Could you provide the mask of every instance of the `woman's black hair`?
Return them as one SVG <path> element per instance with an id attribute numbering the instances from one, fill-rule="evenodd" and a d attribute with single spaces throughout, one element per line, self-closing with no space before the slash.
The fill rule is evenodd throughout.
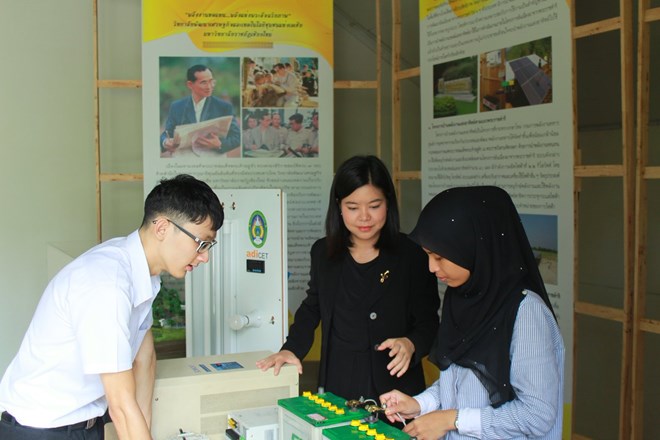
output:
<path id="1" fill-rule="evenodd" d="M 348 196 L 364 185 L 371 184 L 382 191 L 387 205 L 387 213 L 386 220 L 375 247 L 379 249 L 393 247 L 397 240 L 400 227 L 397 199 L 391 177 L 384 163 L 377 156 L 370 155 L 366 156 L 355 156 L 347 160 L 340 165 L 333 180 L 329 197 L 329 203 L 326 218 L 326 240 L 329 258 L 337 258 L 352 245 L 349 232 L 345 225 L 341 216 L 341 200 Z"/>

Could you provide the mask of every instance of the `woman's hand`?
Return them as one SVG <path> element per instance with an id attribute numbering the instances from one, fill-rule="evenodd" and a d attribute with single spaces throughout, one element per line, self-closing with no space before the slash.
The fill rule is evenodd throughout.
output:
<path id="1" fill-rule="evenodd" d="M 283 364 L 292 364 L 297 366 L 298 373 L 302 374 L 303 371 L 301 362 L 290 350 L 281 350 L 280 352 L 272 354 L 266 358 L 256 362 L 256 366 L 262 370 L 265 371 L 272 367 L 274 368 L 274 375 L 277 376 Z"/>
<path id="2" fill-rule="evenodd" d="M 416 418 L 415 420 L 407 424 L 402 430 L 418 440 L 435 440 L 439 438 L 444 437 L 447 432 L 455 429 L 454 424 L 456 417 L 456 410 L 437 410 Z"/>
<path id="3" fill-rule="evenodd" d="M 381 351 L 389 349 L 389 356 L 393 358 L 387 366 L 387 368 L 392 376 L 401 377 L 408 369 L 413 355 L 415 351 L 415 347 L 411 340 L 406 337 L 400 338 L 391 338 L 384 341 L 378 346 L 378 350 Z"/>
<path id="4" fill-rule="evenodd" d="M 401 422 L 405 419 L 410 419 L 415 417 L 420 414 L 421 409 L 417 400 L 397 390 L 393 390 L 384 394 L 379 397 L 381 404 L 385 409 L 385 416 L 392 422 Z"/>

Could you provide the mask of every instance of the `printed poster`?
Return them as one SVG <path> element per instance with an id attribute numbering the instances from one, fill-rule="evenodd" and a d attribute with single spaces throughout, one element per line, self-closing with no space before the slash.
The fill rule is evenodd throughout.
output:
<path id="1" fill-rule="evenodd" d="M 143 146 L 145 195 L 160 179 L 182 173 L 192 174 L 218 189 L 247 188 L 282 188 L 288 195 L 289 309 L 295 311 L 304 297 L 309 274 L 309 250 L 314 240 L 324 235 L 323 224 L 332 176 L 333 150 L 333 25 L 332 1 L 323 0 L 310 4 L 300 0 L 259 1 L 143 0 Z"/>
<path id="2" fill-rule="evenodd" d="M 566 348 L 565 389 L 565 427 L 570 428 L 573 325 L 573 123 L 571 62 L 572 54 L 569 3 L 557 0 L 420 0 L 420 37 L 422 161 L 422 200 L 424 204 L 444 189 L 455 186 L 498 185 L 510 193 L 520 213 L 561 328 Z"/>

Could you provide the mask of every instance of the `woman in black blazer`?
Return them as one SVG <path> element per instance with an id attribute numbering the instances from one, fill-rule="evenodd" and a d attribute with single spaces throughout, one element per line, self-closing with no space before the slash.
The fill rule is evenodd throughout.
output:
<path id="1" fill-rule="evenodd" d="M 398 207 L 392 180 L 384 164 L 374 156 L 355 156 L 340 165 L 333 181 L 326 221 L 326 236 L 312 245 L 309 288 L 305 299 L 297 311 L 286 342 L 279 352 L 257 362 L 257 366 L 265 371 L 273 366 L 276 376 L 284 362 L 296 365 L 302 374 L 302 360 L 312 346 L 315 328 L 321 321 L 322 335 L 319 387 L 347 399 L 368 398 L 377 399 L 379 395 L 394 388 L 412 394 L 424 391 L 425 385 L 421 361 L 428 353 L 437 331 L 439 300 L 436 280 L 428 270 L 426 253 L 399 231 Z"/>

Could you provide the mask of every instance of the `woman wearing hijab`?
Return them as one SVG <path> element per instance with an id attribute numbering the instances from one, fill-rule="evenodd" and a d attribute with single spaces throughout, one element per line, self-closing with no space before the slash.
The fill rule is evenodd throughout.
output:
<path id="1" fill-rule="evenodd" d="M 441 370 L 439 380 L 415 398 L 395 390 L 380 396 L 389 420 L 412 419 L 403 430 L 419 440 L 472 438 L 489 439 L 562 439 L 564 348 L 562 338 L 530 245 L 515 207 L 509 195 L 499 187 L 485 186 L 449 189 L 435 196 L 422 211 L 410 238 L 422 246 L 428 255 L 429 270 L 446 286 L 439 331 L 429 357 Z"/>
<path id="2" fill-rule="evenodd" d="M 279 352 L 257 362 L 259 368 L 266 370 L 272 367 L 276 375 L 284 363 L 294 364 L 302 374 L 301 361 L 311 348 L 316 328 L 321 321 L 322 335 L 318 385 L 326 391 L 347 399 L 377 399 L 379 395 L 393 388 L 404 389 L 409 393 L 418 393 L 426 389 L 421 361 L 428 353 L 438 328 L 439 299 L 437 282 L 426 269 L 426 256 L 420 247 L 400 233 L 397 202 L 391 178 L 384 164 L 374 156 L 355 156 L 341 164 L 332 182 L 326 221 L 326 236 L 312 245 L 309 288 L 306 297 L 297 311 L 286 342 Z"/>

